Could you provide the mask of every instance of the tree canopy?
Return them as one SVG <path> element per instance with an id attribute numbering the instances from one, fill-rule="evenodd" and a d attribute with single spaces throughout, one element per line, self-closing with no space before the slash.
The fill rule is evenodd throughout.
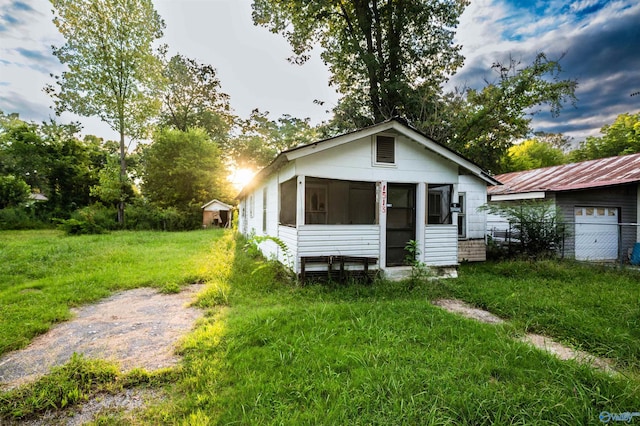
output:
<path id="1" fill-rule="evenodd" d="M 174 207 L 181 211 L 194 206 L 198 207 L 214 198 L 224 201 L 230 201 L 234 195 L 227 179 L 230 174 L 222 162 L 218 146 L 203 129 L 189 129 L 185 131 L 164 128 L 154 134 L 153 143 L 143 148 L 142 157 L 142 193 L 151 202 L 163 208 Z"/>
<path id="2" fill-rule="evenodd" d="M 198 127 L 204 129 L 212 139 L 225 149 L 228 142 L 229 134 L 234 123 L 234 117 L 231 112 L 229 96 L 221 91 L 221 84 L 214 66 L 203 64 L 178 54 L 174 56 L 165 64 L 163 73 L 166 83 L 162 97 L 163 105 L 159 123 L 185 132 L 189 129 Z"/>
<path id="3" fill-rule="evenodd" d="M 331 72 L 331 82 L 343 96 L 336 109 L 349 111 L 342 116 L 350 120 L 350 128 L 357 128 L 399 115 L 407 115 L 406 109 L 415 90 L 419 87 L 437 88 L 462 65 L 463 58 L 453 41 L 459 17 L 468 4 L 468 0 L 389 0 L 359 1 L 253 0 L 253 19 L 255 24 L 264 26 L 273 32 L 284 35 L 292 47 L 294 55 L 290 60 L 301 65 L 307 60 L 312 49 L 319 44 L 322 49 L 321 57 Z"/>
<path id="4" fill-rule="evenodd" d="M 612 124 L 608 124 L 602 127 L 601 132 L 604 136 L 598 137 L 591 136 L 581 143 L 579 148 L 571 153 L 571 159 L 574 161 L 581 161 L 635 153 L 640 152 L 640 112 L 634 114 L 630 113 L 620 114 Z"/>

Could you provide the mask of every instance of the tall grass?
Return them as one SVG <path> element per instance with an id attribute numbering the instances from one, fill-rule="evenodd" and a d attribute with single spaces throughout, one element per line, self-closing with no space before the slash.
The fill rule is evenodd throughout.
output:
<path id="1" fill-rule="evenodd" d="M 640 272 L 633 270 L 622 271 L 606 266 L 595 266 L 569 262 L 547 261 L 532 262 L 514 261 L 508 262 L 464 265 L 457 280 L 445 281 L 444 285 L 458 297 L 510 320 L 516 327 L 523 331 L 546 334 L 600 356 L 613 358 L 619 366 L 640 369 Z"/>
<path id="2" fill-rule="evenodd" d="M 148 411 L 144 421 L 192 424 L 581 424 L 597 423 L 600 411 L 622 412 L 640 404 L 640 383 L 610 376 L 573 362 L 564 362 L 511 338 L 513 330 L 509 325 L 499 326 L 481 324 L 446 312 L 431 305 L 428 300 L 449 294 L 440 283 L 393 283 L 299 286 L 283 281 L 276 264 L 257 259 L 249 259 L 228 236 L 225 243 L 215 246 L 213 258 L 233 259 L 233 267 L 225 269 L 224 277 L 228 284 L 225 299 L 220 299 L 215 291 L 201 301 L 211 311 L 181 347 L 184 358 L 182 379 L 176 383 L 171 402 Z"/>
<path id="3" fill-rule="evenodd" d="M 35 231 L 2 231 L 0 237 L 0 354 L 26 345 L 33 337 L 46 331 L 52 324 L 71 318 L 70 308 L 93 302 L 115 291 L 139 287 L 175 288 L 175 286 L 209 279 L 210 270 L 202 257 L 221 236 L 223 231 L 197 231 L 185 233 L 138 232 L 117 232 L 101 235 L 65 236 L 61 231 L 39 230 Z"/>

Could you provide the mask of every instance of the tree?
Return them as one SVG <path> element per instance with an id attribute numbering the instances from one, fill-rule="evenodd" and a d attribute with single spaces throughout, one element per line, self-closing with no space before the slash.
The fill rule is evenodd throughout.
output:
<path id="1" fill-rule="evenodd" d="M 98 116 L 120 135 L 120 177 L 124 182 L 127 178 L 125 137 L 141 137 L 148 121 L 159 109 L 160 104 L 156 93 L 159 80 L 161 62 L 153 52 L 153 43 L 162 36 L 164 23 L 153 7 L 152 0 L 51 0 L 55 14 L 53 22 L 67 41 L 61 48 L 53 47 L 53 54 L 69 68 L 56 78 L 57 88 L 50 85 L 45 89 L 54 97 L 57 114 L 67 110 L 82 116 Z M 118 210 L 118 221 L 124 223 L 124 203 L 120 203 Z"/>
<path id="2" fill-rule="evenodd" d="M 143 174 L 142 192 L 152 203 L 162 208 L 173 207 L 183 211 L 194 206 L 199 206 L 214 198 L 229 202 L 233 197 L 230 184 L 227 179 L 229 174 L 223 164 L 217 144 L 211 140 L 205 131 L 201 129 L 190 129 L 185 132 L 174 129 L 161 129 L 155 133 L 153 143 L 145 147 L 142 154 Z"/>
<path id="3" fill-rule="evenodd" d="M 601 130 L 603 137 L 587 137 L 585 141 L 581 143 L 579 148 L 570 153 L 572 161 L 583 161 L 614 156 L 630 154 L 640 152 L 640 112 L 635 114 L 626 113 L 620 114 L 612 124 L 603 126 Z"/>
<path id="4" fill-rule="evenodd" d="M 533 109 L 547 104 L 552 115 L 557 116 L 566 101 L 575 102 L 574 94 L 577 83 L 572 80 L 562 80 L 558 77 L 562 70 L 558 61 L 549 59 L 541 52 L 530 65 L 520 68 L 518 62 L 511 58 L 508 64 L 495 63 L 493 67 L 499 74 L 498 80 L 488 84 L 480 90 L 468 88 L 452 92 L 441 98 L 440 114 L 435 115 L 424 108 L 426 114 L 416 119 L 416 125 L 430 135 L 437 134 L 436 139 L 445 142 L 453 149 L 474 160 L 484 168 L 494 173 L 503 172 L 501 161 L 515 140 L 525 137 L 531 132 L 530 124 L 532 115 L 539 111 Z"/>
<path id="5" fill-rule="evenodd" d="M 26 202 L 31 192 L 29 185 L 21 178 L 11 175 L 0 175 L 0 210 L 9 207 L 16 207 Z"/>
<path id="6" fill-rule="evenodd" d="M 330 84 L 335 85 L 343 96 L 338 106 L 339 115 L 347 119 L 343 127 L 357 128 L 398 115 L 407 115 L 406 108 L 416 88 L 421 86 L 439 89 L 440 85 L 461 66 L 463 58 L 459 52 L 461 47 L 453 44 L 454 32 L 460 15 L 468 4 L 467 0 L 361 0 L 347 1 L 341 0 L 319 1 L 297 0 L 253 0 L 253 19 L 255 24 L 265 26 L 273 32 L 283 34 L 292 46 L 294 56 L 289 60 L 302 65 L 309 57 L 309 53 L 318 43 L 323 49 L 321 55 L 331 74 Z"/>
<path id="7" fill-rule="evenodd" d="M 78 123 L 60 124 L 53 121 L 39 125 L 25 122 L 16 118 L 0 120 L 0 175 L 12 175 L 26 183 L 33 192 L 40 192 L 46 195 L 49 201 L 37 205 L 40 212 L 59 216 L 68 216 L 73 210 L 90 204 L 92 200 L 89 189 L 98 182 L 98 170 L 103 166 L 107 153 L 103 147 L 100 140 L 94 137 L 87 137 L 83 142 L 76 137 L 80 129 Z"/>
<path id="8" fill-rule="evenodd" d="M 540 140 L 536 139 L 528 139 L 509 148 L 507 155 L 503 160 L 503 171 L 520 171 L 559 165 L 565 163 L 566 157 L 562 150 Z"/>
<path id="9" fill-rule="evenodd" d="M 241 133 L 230 142 L 229 151 L 236 167 L 257 169 L 266 166 L 281 152 L 299 145 L 309 143 L 317 139 L 319 134 L 318 130 L 310 126 L 310 118 L 300 119 L 286 114 L 276 120 L 270 120 L 268 112 L 261 112 L 254 108 L 249 118 L 240 123 Z"/>
<path id="10" fill-rule="evenodd" d="M 163 74 L 167 83 L 163 93 L 163 106 L 160 118 L 160 123 L 185 132 L 189 129 L 198 127 L 204 129 L 223 149 L 227 147 L 229 133 L 234 122 L 228 95 L 220 91 L 221 87 L 216 70 L 211 65 L 199 64 L 195 60 L 186 58 L 181 55 L 174 55 L 164 67 Z"/>

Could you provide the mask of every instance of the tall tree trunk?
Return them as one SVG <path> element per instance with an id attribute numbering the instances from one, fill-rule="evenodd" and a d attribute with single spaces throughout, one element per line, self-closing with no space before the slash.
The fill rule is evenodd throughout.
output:
<path id="1" fill-rule="evenodd" d="M 124 185 L 126 181 L 126 169 L 125 146 L 125 141 L 124 126 L 125 125 L 121 124 L 120 131 L 120 195 L 120 200 L 118 204 L 118 223 L 123 227 L 125 222 L 124 217 Z M 124 121 L 122 119 L 121 123 Z"/>

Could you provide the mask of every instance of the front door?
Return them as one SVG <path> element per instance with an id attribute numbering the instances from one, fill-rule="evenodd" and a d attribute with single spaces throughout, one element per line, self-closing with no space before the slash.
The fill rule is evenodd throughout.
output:
<path id="1" fill-rule="evenodd" d="M 392 184 L 388 184 L 387 205 L 386 242 L 386 266 L 398 266 L 406 264 L 406 257 L 408 253 L 405 248 L 408 242 L 415 239 L 416 219 L 416 186 L 411 184 Z"/>

